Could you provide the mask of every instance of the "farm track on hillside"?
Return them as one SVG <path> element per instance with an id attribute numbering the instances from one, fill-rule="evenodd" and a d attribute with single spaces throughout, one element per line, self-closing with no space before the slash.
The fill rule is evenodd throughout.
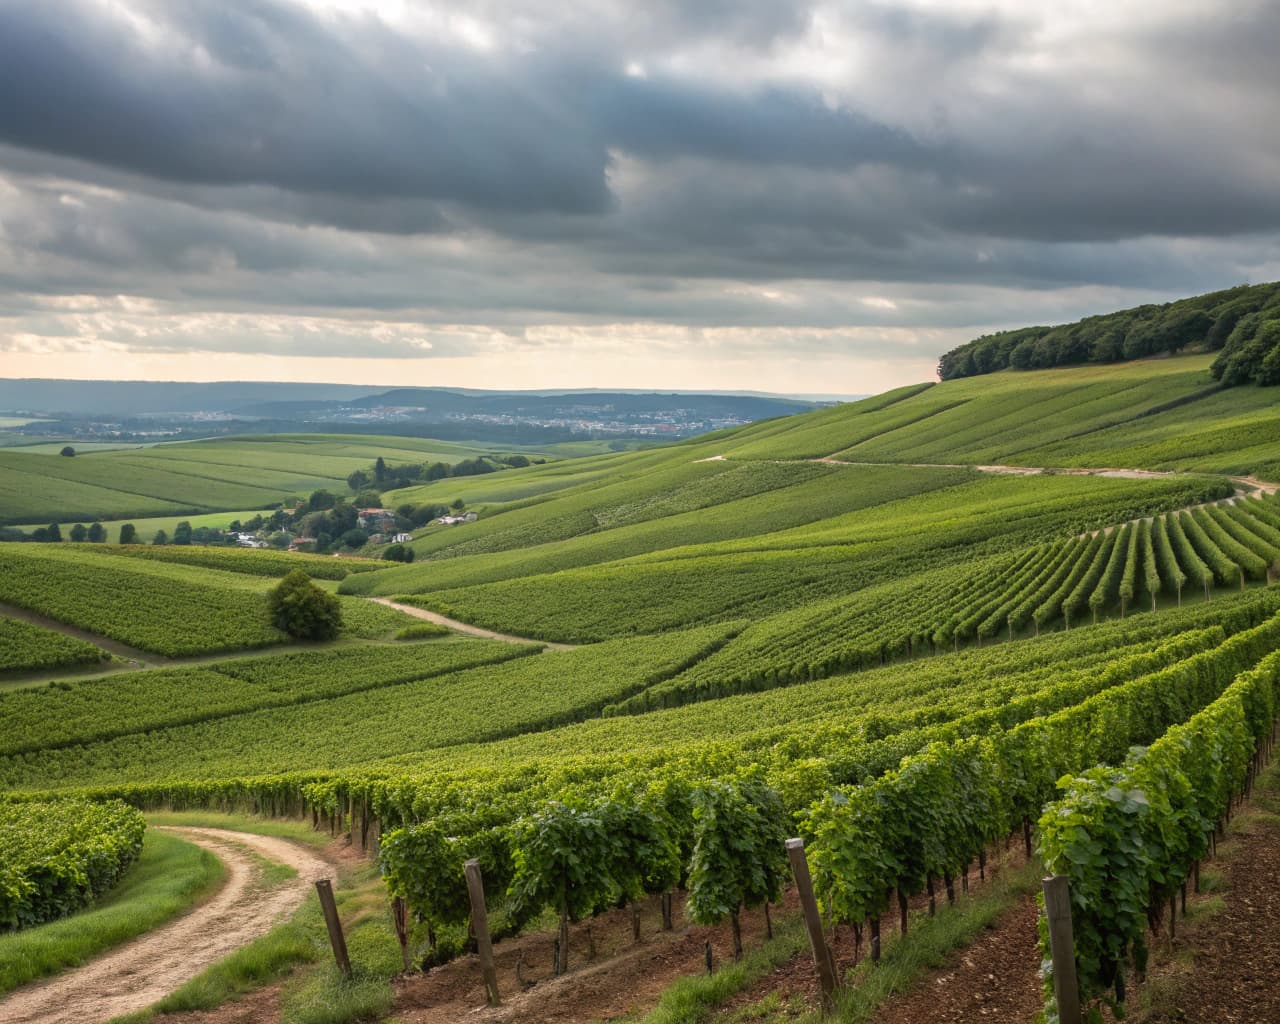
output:
<path id="1" fill-rule="evenodd" d="M 574 649 L 578 645 L 543 641 L 501 633 L 444 616 L 439 613 L 415 606 L 398 603 L 388 598 L 372 597 L 371 601 L 415 617 L 475 637 L 517 644 L 542 644 L 546 651 L 565 651 Z"/>
<path id="2" fill-rule="evenodd" d="M 111 654 L 142 667 L 153 667 L 170 663 L 171 659 L 149 653 L 101 635 L 60 621 L 22 607 L 0 602 L 0 615 L 5 616 L 68 635 L 94 645 Z"/>
<path id="3" fill-rule="evenodd" d="M 1131 468 L 1029 467 L 1023 466 L 931 463 L 901 463 L 841 460 L 830 456 L 818 458 L 797 460 L 768 460 L 776 464 L 816 463 L 828 465 L 876 468 L 899 466 L 906 468 L 969 469 L 992 474 L 1022 476 L 1050 475 L 1085 476 L 1119 479 L 1169 479 L 1185 477 L 1221 476 L 1249 495 L 1262 496 L 1275 494 L 1280 488 L 1280 483 L 1263 481 L 1253 476 L 1234 476 L 1222 474 L 1151 470 Z M 1234 497 L 1213 502 L 1187 506 L 1185 511 L 1236 501 Z M 1105 535 L 1128 524 L 1120 523 L 1105 527 L 1101 532 Z M 726 457 L 720 455 L 697 460 L 701 462 L 724 461 Z M 1078 536 L 1094 536 L 1099 530 Z"/>
<path id="4" fill-rule="evenodd" d="M 283 839 L 211 828 L 167 828 L 163 829 L 212 851 L 228 868 L 228 881 L 211 899 L 175 921 L 142 936 L 86 964 L 47 981 L 27 986 L 0 1000 L 0 1019 L 7 1024 L 80 1024 L 99 1022 L 149 1007 L 221 959 L 269 931 L 304 902 L 315 880 L 332 874 L 330 866 L 313 852 Z M 260 870 L 251 853 L 295 868 L 298 876 L 265 892 L 254 883 Z"/>

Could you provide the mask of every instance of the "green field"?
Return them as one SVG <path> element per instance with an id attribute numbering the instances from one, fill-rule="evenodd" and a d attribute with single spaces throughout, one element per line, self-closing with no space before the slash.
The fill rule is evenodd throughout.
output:
<path id="1" fill-rule="evenodd" d="M 440 441 L 393 437 L 318 435 L 278 435 L 167 443 L 135 448 L 84 452 L 71 458 L 31 449 L 0 449 L 0 524 L 105 521 L 114 522 L 147 518 L 178 519 L 229 509 L 242 519 L 242 510 L 266 508 L 323 489 L 346 494 L 348 475 L 358 469 L 369 471 L 379 456 L 389 464 L 444 462 L 453 464 L 494 450 Z"/>
<path id="2" fill-rule="evenodd" d="M 137 531 L 136 538 L 138 543 L 151 544 L 159 530 L 171 537 L 178 523 L 189 522 L 193 529 L 204 527 L 225 530 L 231 522 L 238 520 L 243 522 L 261 514 L 270 516 L 272 509 L 251 509 L 246 510 L 209 513 L 201 515 L 189 514 L 143 518 L 133 518 L 101 521 L 107 532 L 107 543 L 115 544 L 118 540 L 121 526 L 131 522 Z M 16 524 L 18 528 L 28 533 L 39 527 L 49 525 L 47 521 Z M 69 519 L 60 524 L 65 538 L 67 527 L 81 521 L 86 527 L 91 520 L 79 520 Z"/>
<path id="3" fill-rule="evenodd" d="M 779 836 L 804 835 L 820 894 L 836 920 L 858 925 L 891 912 L 889 893 L 912 897 L 1038 820 L 1045 851 L 1082 886 L 1099 884 L 1075 840 L 1040 816 L 1047 806 L 1098 817 L 1096 780 L 1139 780 L 1156 794 L 1117 841 L 1156 851 L 1147 865 L 1125 865 L 1138 909 L 1179 882 L 1270 731 L 1280 697 L 1280 502 L 1228 477 L 1277 475 L 1280 407 L 1266 388 L 1213 389 L 1206 356 L 966 377 L 651 449 L 592 455 L 485 476 L 443 480 L 387 495 L 387 503 L 465 501 L 482 512 L 476 523 L 420 531 L 411 565 L 218 549 L 14 544 L 0 548 L 0 599 L 157 654 L 202 656 L 202 662 L 0 692 L 0 786 L 23 798 L 60 793 L 122 798 L 139 807 L 235 808 L 331 820 L 358 807 L 382 823 L 387 884 L 440 933 L 466 929 L 461 861 L 481 858 L 495 919 L 513 928 L 570 901 L 581 918 L 686 880 L 692 915 L 706 922 L 768 896 L 785 869 Z M 266 589 L 297 564 L 340 594 L 348 626 L 336 642 L 253 654 L 251 648 L 284 644 L 262 617 Z M 231 486 L 255 488 L 285 471 L 268 448 L 245 440 L 128 452 L 145 477 L 245 457 Z M 583 645 L 570 650 L 435 634 L 419 643 L 395 639 L 414 620 L 367 597 L 387 596 L 518 637 Z M 330 438 L 288 455 L 294 476 L 337 471 L 345 442 Z M 1164 470 L 1148 475 L 991 471 L 1006 466 Z M 565 893 L 561 849 L 575 850 L 577 882 Z M 1087 942 L 1118 925 L 1082 917 Z M 742 864 L 763 888 L 739 890 Z"/>
<path id="4" fill-rule="evenodd" d="M 0 616 L 0 673 L 25 672 L 33 670 L 92 665 L 105 660 L 108 656 L 104 651 L 87 642 L 5 616 Z"/>

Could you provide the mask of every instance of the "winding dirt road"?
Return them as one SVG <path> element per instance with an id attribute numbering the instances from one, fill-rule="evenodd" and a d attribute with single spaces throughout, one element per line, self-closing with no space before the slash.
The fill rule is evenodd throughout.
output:
<path id="1" fill-rule="evenodd" d="M 312 890 L 314 881 L 332 874 L 330 866 L 316 854 L 284 839 L 216 829 L 194 828 L 163 828 L 213 852 L 228 868 L 228 881 L 214 897 L 187 914 L 84 965 L 49 980 L 21 988 L 0 1001 L 0 1021 L 4 1024 L 97 1024 L 153 1004 L 214 963 L 263 934 L 297 908 Z M 267 891 L 254 884 L 260 869 L 248 851 L 297 869 L 297 877 Z"/>
<path id="2" fill-rule="evenodd" d="M 497 632 L 469 624 L 420 607 L 399 603 L 387 598 L 374 597 L 369 599 L 376 603 L 392 608 L 414 617 L 440 625 L 471 636 L 519 644 L 543 644 L 546 651 L 565 651 L 574 649 L 577 645 L 536 640 Z"/>

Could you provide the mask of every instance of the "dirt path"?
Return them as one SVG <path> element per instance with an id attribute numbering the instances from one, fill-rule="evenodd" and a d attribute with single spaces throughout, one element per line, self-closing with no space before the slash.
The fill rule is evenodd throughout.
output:
<path id="1" fill-rule="evenodd" d="M 395 602 L 390 599 L 373 597 L 369 599 L 376 603 L 392 608 L 414 617 L 440 625 L 471 636 L 519 644 L 542 643 L 547 651 L 565 651 L 574 649 L 577 645 L 549 642 L 500 633 L 450 618 L 436 612 L 410 605 Z"/>
<path id="2" fill-rule="evenodd" d="M 1044 1005 L 1039 974 L 1040 956 L 1037 932 L 1038 908 L 1032 896 L 1025 896 L 966 947 L 953 954 L 948 965 L 929 974 L 907 992 L 887 1002 L 873 1018 L 875 1024 L 948 1024 L 978 1020 L 1015 1024 L 1027 1024 Z"/>
<path id="3" fill-rule="evenodd" d="M 315 853 L 282 839 L 210 828 L 164 828 L 215 853 L 228 869 L 228 883 L 211 899 L 180 918 L 68 973 L 21 989 L 0 1001 L 0 1020 L 6 1024 L 95 1024 L 151 1005 L 212 964 L 270 930 L 275 923 L 293 911 L 309 893 L 315 880 L 332 874 L 332 868 Z M 247 850 L 297 869 L 297 878 L 264 892 L 253 885 L 259 869 Z"/>
<path id="4" fill-rule="evenodd" d="M 1233 821 L 1227 847 L 1220 846 L 1221 857 L 1207 865 L 1226 876 L 1221 896 L 1222 908 L 1194 924 L 1188 936 L 1181 918 L 1175 949 L 1185 954 L 1173 964 L 1174 977 L 1150 1014 L 1138 1015 L 1142 1024 L 1170 1024 L 1190 1020 L 1255 1024 L 1280 1021 L 1280 898 L 1275 879 L 1280 878 L 1280 785 L 1273 768 L 1248 808 Z M 1168 947 L 1168 937 L 1161 939 L 1162 955 Z M 1192 952 L 1188 963 L 1185 950 Z"/>
<path id="5" fill-rule="evenodd" d="M 844 466 L 882 468 L 891 467 L 949 469 L 972 469 L 984 473 L 1025 476 L 1046 474 L 1131 479 L 1158 479 L 1191 476 L 1223 476 L 1244 491 L 1260 495 L 1275 494 L 1280 488 L 1280 484 L 1261 480 L 1254 476 L 1234 476 L 1209 472 L 1196 473 L 1113 467 L 1031 467 L 1027 466 L 927 463 L 910 463 L 843 460 L 829 456 L 819 458 L 796 460 L 769 460 L 779 464 L 805 462 Z M 694 461 L 699 462 L 723 461 L 727 456 L 719 455 Z"/>
<path id="6" fill-rule="evenodd" d="M 464 1020 L 480 1024 L 522 1024 L 533 1020 L 546 1024 L 593 1024 L 649 1010 L 676 979 L 705 971 L 705 948 L 710 941 L 717 966 L 732 960 L 732 941 L 729 926 L 706 927 L 689 924 L 684 918 L 684 893 L 676 894 L 673 931 L 661 931 L 660 906 L 653 898 L 642 903 L 640 944 L 633 941 L 630 909 L 612 910 L 590 921 L 590 939 L 585 924 L 571 925 L 569 974 L 552 977 L 554 931 L 531 932 L 496 943 L 494 953 L 502 1004 L 498 1009 L 485 1007 L 484 985 L 476 956 L 463 957 L 425 973 L 414 973 L 396 981 L 394 1017 L 405 1024 L 453 1024 Z M 762 912 L 754 910 L 742 914 L 743 944 L 749 951 L 764 942 L 764 922 Z M 797 906 L 793 893 L 773 913 L 796 913 Z"/>
<path id="7" fill-rule="evenodd" d="M 111 654 L 142 667 L 152 667 L 165 663 L 167 659 L 140 650 L 100 635 L 59 621 L 21 607 L 0 602 L 0 615 L 20 620 L 26 623 L 62 633 L 91 644 L 104 650 Z"/>

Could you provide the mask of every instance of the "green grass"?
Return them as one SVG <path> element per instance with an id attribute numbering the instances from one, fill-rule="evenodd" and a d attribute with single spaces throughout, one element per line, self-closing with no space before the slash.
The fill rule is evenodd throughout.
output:
<path id="1" fill-rule="evenodd" d="M 327 847 L 332 840 L 328 834 L 313 830 L 309 823 L 288 819 L 201 809 L 180 811 L 160 810 L 147 812 L 146 819 L 149 825 L 158 826 L 215 828 L 287 839 L 319 849 Z"/>
<path id="2" fill-rule="evenodd" d="M 0 523 L 88 522 L 94 519 L 109 522 L 147 518 L 181 518 L 218 511 L 266 508 L 322 488 L 346 494 L 346 477 L 356 469 L 369 470 L 379 456 L 391 464 L 442 462 L 454 463 L 486 453 L 492 448 L 421 439 L 354 435 L 270 435 L 168 443 L 119 450 L 87 451 L 72 458 L 26 451 L 0 450 Z M 244 518 L 241 511 L 230 518 Z"/>
<path id="3" fill-rule="evenodd" d="M 269 623 L 265 592 L 273 581 L 237 573 L 117 557 L 58 545 L 12 544 L 0 548 L 0 600 L 159 655 L 178 656 L 266 646 L 283 642 L 287 638 Z"/>
<path id="4" fill-rule="evenodd" d="M 102 524 L 106 530 L 109 545 L 118 542 L 120 527 L 126 523 L 131 523 L 135 526 L 138 541 L 143 544 L 150 544 L 161 529 L 170 537 L 180 522 L 189 522 L 193 529 L 204 527 L 215 529 L 225 529 L 235 520 L 246 521 L 260 514 L 269 517 L 271 509 L 251 509 L 246 510 L 152 517 L 142 517 L 104 520 Z M 16 525 L 23 530 L 29 532 L 41 526 L 48 526 L 49 519 L 42 522 L 32 522 Z M 64 528 L 63 533 L 66 537 L 66 527 L 80 521 L 88 526 L 89 520 L 66 520 L 60 520 Z"/>
<path id="5" fill-rule="evenodd" d="M 99 664 L 108 659 L 107 653 L 89 643 L 56 631 L 40 627 L 12 618 L 0 616 L 0 674 L 14 672 L 30 672 L 36 670 Z"/>
<path id="6" fill-rule="evenodd" d="M 910 990 L 928 970 L 944 965 L 951 954 L 971 943 L 983 930 L 994 925 L 998 918 L 1038 887 L 1041 870 L 1034 864 L 1002 873 L 975 897 L 962 899 L 955 907 L 941 906 L 936 917 L 914 916 L 907 936 L 894 935 L 887 937 L 880 966 L 873 968 L 866 960 L 849 975 L 836 995 L 834 1012 L 829 1018 L 810 1013 L 802 1018 L 809 1024 L 833 1019 L 843 1024 L 861 1024 L 872 1019 L 877 1009 L 893 995 Z M 805 957 L 806 966 L 811 964 L 808 941 L 798 914 L 775 919 L 775 940 L 746 953 L 741 961 L 722 965 L 711 975 L 688 976 L 677 981 L 665 992 L 654 1010 L 636 1020 L 641 1024 L 683 1024 L 794 1021 L 798 1014 L 774 994 L 733 1012 L 718 1012 L 721 1005 L 799 954 Z M 816 1003 L 817 980 L 813 984 Z"/>
<path id="7" fill-rule="evenodd" d="M 148 830 L 141 855 L 112 893 L 92 908 L 71 917 L 15 933 L 0 935 L 0 993 L 79 964 L 128 940 L 153 929 L 209 896 L 222 882 L 226 871 L 213 854 L 177 837 Z"/>
<path id="8" fill-rule="evenodd" d="M 690 975 L 680 979 L 664 992 L 656 1007 L 641 1018 L 624 1018 L 647 1024 L 696 1024 L 709 1019 L 719 1005 L 809 948 L 801 916 L 796 915 L 774 916 L 774 939 L 757 948 L 745 950 L 742 960 L 723 963 L 711 974 Z"/>
<path id="9" fill-rule="evenodd" d="M 341 1024 L 387 1013 L 391 1005 L 390 978 L 403 969 L 399 950 L 386 909 L 385 889 L 376 867 L 366 863 L 351 870 L 339 869 L 335 894 L 353 968 L 353 979 L 344 980 L 333 963 L 318 899 L 308 898 L 289 920 L 210 967 L 147 1010 L 118 1019 L 112 1024 L 143 1024 L 159 1015 L 210 1010 L 282 978 L 288 978 L 282 993 L 282 1020 L 303 1024 Z M 222 827 L 326 845 L 329 839 L 300 825 L 239 816 L 207 813 L 151 816 L 166 823 Z"/>

